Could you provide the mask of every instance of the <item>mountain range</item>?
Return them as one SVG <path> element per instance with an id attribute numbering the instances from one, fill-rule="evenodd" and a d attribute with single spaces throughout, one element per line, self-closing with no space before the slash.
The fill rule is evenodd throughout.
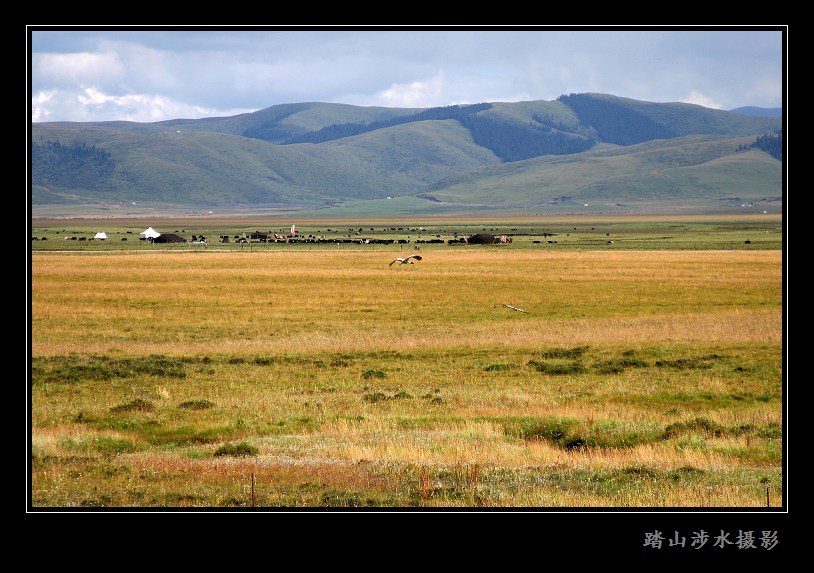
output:
<path id="1" fill-rule="evenodd" d="M 30 203 L 33 215 L 67 213 L 85 210 L 124 214 L 142 210 L 232 213 L 288 212 L 382 216 L 389 214 L 540 213 L 600 212 L 605 213 L 717 212 L 748 208 L 780 213 L 783 195 L 782 110 L 747 107 L 726 111 L 682 103 L 655 103 L 603 94 L 566 94 L 552 101 L 498 102 L 430 108 L 387 108 L 316 102 L 283 104 L 242 115 L 154 122 L 32 122 L 30 136 Z"/>

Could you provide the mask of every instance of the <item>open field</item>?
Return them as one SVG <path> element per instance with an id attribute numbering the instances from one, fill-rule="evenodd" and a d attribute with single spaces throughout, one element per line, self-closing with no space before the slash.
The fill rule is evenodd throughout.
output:
<path id="1" fill-rule="evenodd" d="M 423 249 L 450 246 L 460 247 L 459 241 L 474 234 L 488 233 L 512 238 L 512 244 L 500 246 L 504 250 L 532 249 L 536 251 L 611 250 L 781 250 L 783 246 L 782 218 L 776 214 L 742 214 L 738 215 L 671 216 L 578 217 L 529 216 L 506 219 L 473 219 L 442 217 L 419 219 L 387 219 L 338 220 L 333 218 L 307 219 L 291 216 L 266 219 L 239 216 L 225 217 L 105 219 L 33 219 L 31 226 L 31 251 L 175 251 L 189 249 L 197 251 L 276 250 L 322 250 L 326 247 L 392 251 L 392 243 L 398 243 L 401 249 L 411 249 L 414 244 Z M 159 232 L 179 235 L 189 242 L 179 244 L 155 244 L 139 239 L 139 233 L 151 226 Z M 251 238 L 257 232 L 280 235 L 281 239 L 265 242 Z M 107 240 L 95 240 L 94 235 L 101 230 L 107 234 Z M 290 236 L 292 225 L 296 226 L 295 237 Z"/>
<path id="2" fill-rule="evenodd" d="M 31 242 L 31 505 L 35 508 L 298 508 L 762 508 L 783 506 L 783 259 L 779 221 L 771 223 L 671 222 L 612 222 L 613 230 L 598 221 L 561 222 L 558 232 L 576 226 L 580 244 L 595 238 L 599 248 L 574 244 L 559 250 L 524 237 L 502 246 L 417 244 L 314 246 L 283 244 L 194 248 L 190 245 L 88 246 L 71 250 Z M 652 247 L 626 250 L 606 243 L 606 233 Z M 419 251 L 424 259 L 412 265 L 388 265 L 394 258 Z M 490 228 L 540 228 L 539 223 L 494 222 Z M 218 233 L 234 222 L 221 222 L 188 230 Z M 674 238 L 646 241 L 645 236 L 667 237 L 658 226 L 674 225 Z M 314 221 L 301 226 L 312 233 L 324 225 Z"/>

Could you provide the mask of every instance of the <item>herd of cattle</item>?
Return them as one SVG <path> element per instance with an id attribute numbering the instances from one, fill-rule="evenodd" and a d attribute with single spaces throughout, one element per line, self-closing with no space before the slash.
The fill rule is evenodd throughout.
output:
<path id="1" fill-rule="evenodd" d="M 286 243 L 333 243 L 368 244 L 404 244 L 413 243 L 484 244 L 503 244 L 512 243 L 512 237 L 505 235 L 499 235 L 484 233 L 475 234 L 467 237 L 457 237 L 444 241 L 438 235 L 433 239 L 411 241 L 407 239 L 391 239 L 360 237 L 335 237 L 331 238 L 317 237 L 313 235 L 301 236 L 287 236 L 274 233 L 266 233 L 258 231 L 250 234 L 244 233 L 232 236 L 226 235 L 219 236 L 220 243 Z M 187 239 L 179 235 L 170 233 L 163 233 L 155 237 L 140 237 L 139 240 L 154 243 L 189 243 Z M 195 244 L 207 244 L 207 237 L 203 235 L 192 235 L 191 242 Z M 63 240 L 94 241 L 94 238 L 71 236 L 65 236 Z M 39 238 L 35 236 L 31 240 L 47 240 L 47 237 Z M 120 241 L 127 241 L 127 237 L 122 237 Z"/>
<path id="2" fill-rule="evenodd" d="M 265 243 L 270 242 L 301 243 L 318 243 L 375 244 L 406 244 L 411 243 L 410 239 L 391 239 L 360 237 L 335 237 L 331 238 L 317 237 L 312 235 L 288 237 L 270 233 L 258 232 L 249 235 L 245 235 L 230 237 L 225 235 L 220 237 L 220 242 L 228 243 L 233 240 L 238 243 L 255 242 Z M 477 234 L 467 237 L 463 237 L 450 239 L 445 242 L 450 244 L 458 243 L 469 244 L 489 244 L 512 243 L 512 238 L 505 235 L 481 234 Z M 445 243 L 441 238 L 424 240 L 420 239 L 411 242 L 433 244 L 438 243 Z"/>

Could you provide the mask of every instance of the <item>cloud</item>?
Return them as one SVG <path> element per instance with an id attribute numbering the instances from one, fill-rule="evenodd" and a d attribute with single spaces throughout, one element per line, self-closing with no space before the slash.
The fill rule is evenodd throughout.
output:
<path id="1" fill-rule="evenodd" d="M 125 75 L 126 67 L 117 54 L 112 52 L 96 53 L 81 52 L 66 54 L 33 54 L 32 65 L 37 71 L 37 81 L 42 84 L 48 84 L 63 87 L 73 86 L 76 82 L 99 81 L 110 81 Z"/>
<path id="2" fill-rule="evenodd" d="M 179 118 L 197 118 L 216 113 L 216 110 L 210 110 L 173 101 L 165 97 L 145 94 L 127 94 L 122 96 L 108 95 L 94 88 L 86 88 L 83 94 L 77 97 L 78 103 L 83 109 L 83 116 L 88 117 L 94 117 L 98 115 L 113 115 L 128 121 L 143 122 L 161 121 L 168 117 Z"/>
<path id="3" fill-rule="evenodd" d="M 425 107 L 436 107 L 443 106 L 445 101 L 444 95 L 445 89 L 444 73 L 441 69 L 436 75 L 430 78 L 401 84 L 393 84 L 389 88 L 378 93 L 372 98 L 376 105 L 387 107 L 404 107 L 408 108 Z"/>
<path id="4" fill-rule="evenodd" d="M 714 109 L 721 109 L 724 107 L 722 105 L 715 102 L 710 98 L 707 97 L 696 91 L 691 91 L 689 95 L 685 98 L 681 100 L 683 103 L 687 103 L 694 104 Z"/>
<path id="5" fill-rule="evenodd" d="M 30 89 L 31 121 L 157 121 L 167 119 L 234 115 L 279 104 L 318 101 L 356 105 L 420 108 L 479 102 L 551 100 L 568 93 L 597 92 L 655 102 L 683 101 L 723 109 L 745 106 L 780 107 L 784 95 L 782 31 L 542 30 L 114 30 L 32 30 Z"/>
<path id="6" fill-rule="evenodd" d="M 239 109 L 221 110 L 192 105 L 160 96 L 148 94 L 109 95 L 94 87 L 85 87 L 79 92 L 48 90 L 39 92 L 32 97 L 32 122 L 59 121 L 79 121 L 83 122 L 108 121 L 156 122 L 171 119 L 190 119 L 219 116 L 228 116 L 255 111 L 248 109 Z M 71 120 L 63 120 L 68 116 Z"/>

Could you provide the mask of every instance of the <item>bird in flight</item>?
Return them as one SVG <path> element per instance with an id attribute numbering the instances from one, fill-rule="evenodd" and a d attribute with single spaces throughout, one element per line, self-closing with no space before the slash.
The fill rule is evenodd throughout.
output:
<path id="1" fill-rule="evenodd" d="M 414 264 L 411 258 L 420 261 L 424 257 L 414 254 L 409 256 L 404 258 L 396 258 L 388 265 L 391 266 L 398 261 L 400 265 L 407 264 Z"/>

